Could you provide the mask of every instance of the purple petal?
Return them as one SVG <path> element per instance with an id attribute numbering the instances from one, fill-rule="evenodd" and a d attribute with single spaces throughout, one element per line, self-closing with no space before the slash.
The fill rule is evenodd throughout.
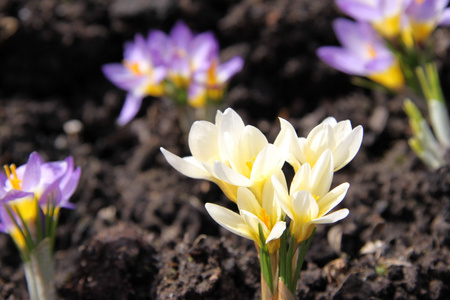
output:
<path id="1" fill-rule="evenodd" d="M 0 201 L 0 203 L 5 203 L 30 196 L 33 197 L 34 193 L 32 192 L 27 192 L 19 190 L 13 190 L 15 189 L 8 191 L 5 195 Z M 2 205 L 0 205 L 0 206 L 4 206 Z"/>
<path id="2" fill-rule="evenodd" d="M 154 69 L 152 75 L 152 83 L 156 84 L 160 84 L 165 78 L 166 77 L 167 71 L 166 67 L 162 66 L 160 66 L 155 68 Z"/>
<path id="3" fill-rule="evenodd" d="M 244 63 L 244 59 L 243 61 L 242 57 L 237 56 L 232 58 L 218 67 L 217 76 L 219 83 L 224 83 L 228 81 L 233 76 L 237 73 L 242 70 Z"/>
<path id="4" fill-rule="evenodd" d="M 140 108 L 142 103 L 143 97 L 143 95 L 136 95 L 132 93 L 128 93 L 126 97 L 125 102 L 122 108 L 121 112 L 117 121 L 118 124 L 122 126 L 126 124 L 136 115 Z"/>
<path id="5" fill-rule="evenodd" d="M 372 60 L 368 62 L 365 66 L 365 70 L 366 69 L 368 74 L 374 73 L 378 73 L 386 71 L 395 61 L 396 60 L 392 57 L 380 57 L 382 58 Z"/>
<path id="6" fill-rule="evenodd" d="M 59 181 L 62 177 L 67 171 L 67 162 L 63 161 L 55 161 L 57 162 L 52 162 L 44 163 L 41 167 L 41 178 L 39 182 L 48 184 L 56 181 L 60 182 Z"/>
<path id="7" fill-rule="evenodd" d="M 417 1 L 412 1 L 408 8 L 406 10 L 407 15 L 415 21 L 418 22 L 434 21 L 436 19 L 440 17 L 443 11 L 448 4 L 449 0 L 426 0 L 421 2 Z"/>
<path id="8" fill-rule="evenodd" d="M 211 32 L 206 32 L 196 36 L 192 41 L 189 47 L 189 55 L 191 66 L 194 71 L 199 70 L 204 70 L 209 68 L 213 59 L 218 59 L 219 53 L 219 46 L 217 40 Z"/>
<path id="9" fill-rule="evenodd" d="M 4 173 L 0 172 L 0 199 L 5 192 L 6 194 L 5 187 L 6 182 L 8 179 Z"/>
<path id="10" fill-rule="evenodd" d="M 61 198 L 61 192 L 59 188 L 59 183 L 60 182 L 56 181 L 46 187 L 45 189 L 38 200 L 39 204 L 43 207 L 45 207 L 46 206 L 48 201 L 51 201 L 51 203 L 55 203 L 56 206 L 60 206 Z"/>
<path id="11" fill-rule="evenodd" d="M 180 76 L 184 78 L 188 78 L 189 77 L 191 72 L 190 71 L 189 61 L 187 57 L 187 56 L 182 57 L 180 56 L 176 56 L 171 60 L 170 67 L 170 71 L 171 75 L 176 75 Z"/>
<path id="12" fill-rule="evenodd" d="M 81 173 L 81 168 L 77 167 L 73 173 L 71 175 L 68 181 L 61 187 L 62 199 L 62 206 L 66 204 L 75 191 L 78 185 Z"/>
<path id="13" fill-rule="evenodd" d="M 40 156 L 37 152 L 34 152 L 30 154 L 22 179 L 22 183 L 21 188 L 25 191 L 30 191 L 36 188 L 38 185 L 40 181 L 41 173 L 41 165 L 43 162 L 42 158 Z"/>
<path id="14" fill-rule="evenodd" d="M 139 34 L 136 34 L 134 42 L 127 42 L 125 45 L 124 56 L 124 60 L 131 61 L 136 61 L 145 60 L 149 59 L 148 49 L 147 47 L 147 43 L 143 36 Z"/>
<path id="15" fill-rule="evenodd" d="M 441 18 L 439 22 L 439 25 L 446 26 L 450 26 L 450 8 L 448 8 L 443 11 Z"/>
<path id="16" fill-rule="evenodd" d="M 66 168 L 64 174 L 64 175 L 59 182 L 60 182 L 60 187 L 62 190 L 65 185 L 66 187 L 66 185 L 70 179 L 71 175 L 72 176 L 74 165 L 73 161 L 73 157 L 70 156 L 65 158 L 64 162 L 66 166 Z"/>
<path id="17" fill-rule="evenodd" d="M 382 17 L 379 10 L 377 6 L 364 3 L 362 1 L 352 0 L 336 0 L 336 4 L 342 11 L 356 20 L 365 21 L 370 21 L 378 19 Z"/>
<path id="18" fill-rule="evenodd" d="M 0 231 L 6 232 L 7 233 L 11 231 L 15 226 L 14 222 L 10 217 L 7 210 L 5 205 L 2 204 L 12 201 L 17 200 L 28 197 L 34 197 L 33 193 L 16 190 L 12 190 L 7 193 L 5 197 L 0 200 L 0 218 L 1 222 Z M 14 211 L 13 214 L 15 215 Z"/>
<path id="19" fill-rule="evenodd" d="M 193 37 L 192 31 L 189 28 L 182 20 L 180 20 L 176 22 L 176 23 L 173 27 L 170 33 L 170 37 L 176 47 L 186 50 L 188 49 L 188 45 L 189 45 Z"/>
<path id="20" fill-rule="evenodd" d="M 368 41 L 377 40 L 374 38 L 375 32 L 369 28 L 371 27 L 367 23 L 357 22 L 352 21 L 347 19 L 340 18 L 333 21 L 333 28 L 338 39 L 344 48 L 356 54 L 362 55 L 362 53 L 367 45 Z"/>
<path id="21" fill-rule="evenodd" d="M 323 61 L 332 67 L 342 72 L 352 75 L 365 76 L 367 75 L 364 69 L 364 65 L 365 61 L 351 53 L 346 50 L 339 47 L 329 46 L 321 47 L 317 50 L 317 56 Z"/>
<path id="22" fill-rule="evenodd" d="M 9 233 L 15 226 L 14 222 L 11 219 L 4 205 L 1 205 L 0 208 L 0 221 L 1 219 L 0 231 L 1 231 L 5 233 Z"/>
<path id="23" fill-rule="evenodd" d="M 169 39 L 167 35 L 163 32 L 159 30 L 152 30 L 149 34 L 147 40 L 147 46 L 149 50 L 151 57 L 152 62 L 154 66 L 166 65 L 168 62 L 172 51 L 167 51 L 172 47 L 172 43 Z"/>
<path id="24" fill-rule="evenodd" d="M 107 64 L 102 66 L 102 70 L 105 76 L 113 83 L 120 88 L 124 90 L 129 91 L 133 90 L 140 86 L 145 79 L 141 76 L 137 76 L 129 70 L 119 63 L 113 63 Z"/>

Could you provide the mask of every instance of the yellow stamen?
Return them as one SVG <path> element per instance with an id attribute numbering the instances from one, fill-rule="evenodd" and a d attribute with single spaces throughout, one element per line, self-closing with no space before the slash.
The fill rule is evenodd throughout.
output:
<path id="1" fill-rule="evenodd" d="M 415 0 L 415 2 L 419 5 L 423 4 L 424 0 Z"/>
<path id="2" fill-rule="evenodd" d="M 212 65 L 208 71 L 207 80 L 207 91 L 208 99 L 213 100 L 222 100 L 223 96 L 224 87 L 219 83 L 216 76 L 218 64 L 218 61 L 213 61 Z"/>
<path id="3" fill-rule="evenodd" d="M 245 166 L 246 165 L 248 169 L 245 171 L 244 171 L 243 175 L 248 176 L 246 177 L 250 178 L 254 163 L 256 159 L 256 157 L 254 157 L 249 161 L 245 162 Z"/>
<path id="4" fill-rule="evenodd" d="M 266 214 L 266 212 L 264 208 L 262 208 L 261 211 L 261 216 L 260 218 L 263 223 L 270 229 L 271 228 L 270 225 L 270 216 Z"/>
<path id="5" fill-rule="evenodd" d="M 137 75 L 143 75 L 139 67 L 139 64 L 137 62 L 133 62 L 123 61 L 123 65 L 134 74 Z"/>
<path id="6" fill-rule="evenodd" d="M 210 86 L 215 86 L 217 83 L 216 74 L 216 70 L 218 65 L 217 61 L 213 61 L 213 62 L 209 70 L 208 71 L 207 85 Z"/>
<path id="7" fill-rule="evenodd" d="M 16 173 L 16 168 L 15 164 L 12 164 L 8 167 L 6 164 L 4 167 L 7 177 L 11 184 L 12 188 L 17 190 L 21 190 L 21 184 L 22 180 L 19 179 Z"/>

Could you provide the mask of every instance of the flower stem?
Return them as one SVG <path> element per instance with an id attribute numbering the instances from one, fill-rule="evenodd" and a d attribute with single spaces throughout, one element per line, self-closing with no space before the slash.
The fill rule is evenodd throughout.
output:
<path id="1" fill-rule="evenodd" d="M 44 238 L 30 254 L 30 260 L 24 262 L 24 267 L 30 299 L 31 300 L 56 300 L 56 294 L 54 280 L 54 262 L 51 247 L 51 242 L 50 238 Z"/>

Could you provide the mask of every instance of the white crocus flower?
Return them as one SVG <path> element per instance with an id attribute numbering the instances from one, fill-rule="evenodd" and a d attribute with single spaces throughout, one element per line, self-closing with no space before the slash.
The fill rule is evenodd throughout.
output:
<path id="1" fill-rule="evenodd" d="M 196 121 L 191 128 L 189 135 L 189 145 L 192 156 L 181 158 L 162 148 L 161 150 L 167 160 L 176 170 L 185 175 L 192 178 L 209 180 L 218 184 L 229 199 L 236 201 L 238 186 L 248 187 L 254 193 L 257 199 L 261 199 L 263 185 L 274 173 L 281 169 L 287 154 L 287 145 L 282 149 L 269 143 L 263 133 L 253 126 L 245 126 L 242 120 L 234 110 L 228 108 L 223 114 L 218 110 L 216 117 L 216 125 L 206 121 Z"/>
<path id="2" fill-rule="evenodd" d="M 303 164 L 294 176 L 289 193 L 285 182 L 281 182 L 275 177 L 272 178 L 276 198 L 285 213 L 292 220 L 290 226 L 291 233 L 295 238 L 295 242 L 299 244 L 308 238 L 317 224 L 324 224 L 333 223 L 346 217 L 349 213 L 348 209 L 342 209 L 332 213 L 328 214 L 331 210 L 341 202 L 345 196 L 349 187 L 349 183 L 344 183 L 329 191 L 333 175 L 333 157 L 330 150 L 325 150 L 312 168 L 308 163 Z"/>
<path id="3" fill-rule="evenodd" d="M 331 150 L 334 161 L 334 171 L 341 169 L 352 160 L 360 148 L 363 136 L 363 129 L 360 125 L 353 129 L 349 120 L 338 122 L 332 117 L 328 117 L 320 124 L 311 130 L 306 138 L 302 137 L 298 138 L 294 128 L 290 123 L 285 120 L 281 119 L 281 131 L 277 139 L 274 144 L 277 145 L 286 139 L 290 139 L 290 154 L 287 160 L 294 168 L 296 172 L 302 164 L 307 163 L 314 166 L 323 152 L 328 149 Z"/>
<path id="4" fill-rule="evenodd" d="M 271 182 L 267 180 L 267 184 L 264 187 L 262 205 L 257 199 L 253 193 L 247 188 L 243 187 L 239 187 L 237 193 L 237 205 L 239 210 L 239 214 L 216 204 L 208 203 L 205 206 L 208 212 L 216 222 L 226 229 L 240 236 L 254 241 L 259 248 L 260 243 L 259 226 L 261 226 L 264 235 L 264 239 L 270 253 L 274 253 L 279 249 L 280 245 L 279 239 L 287 226 L 284 220 L 285 216 L 281 209 L 280 204 L 274 200 L 274 190 Z"/>

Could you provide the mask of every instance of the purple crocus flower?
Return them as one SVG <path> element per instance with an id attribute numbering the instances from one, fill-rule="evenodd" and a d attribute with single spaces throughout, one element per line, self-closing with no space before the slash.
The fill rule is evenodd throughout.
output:
<path id="1" fill-rule="evenodd" d="M 358 21 L 370 22 L 374 28 L 383 36 L 389 38 L 395 38 L 401 34 L 403 13 L 406 8 L 410 4 L 412 0 L 336 0 L 336 3 L 339 8 L 348 15 Z"/>
<path id="2" fill-rule="evenodd" d="M 411 26 L 411 32 L 415 42 L 421 43 L 425 41 L 436 27 L 438 25 L 443 25 L 450 26 L 450 8 L 447 8 L 449 0 L 416 0 L 411 2 L 411 3 L 405 11 Z"/>
<path id="3" fill-rule="evenodd" d="M 364 76 L 393 90 L 400 89 L 404 83 L 404 79 L 398 63 L 396 59 L 370 25 L 364 22 L 356 22 L 341 18 L 334 21 L 333 26 L 336 35 L 343 47 L 331 46 L 320 47 L 317 52 L 319 58 L 334 68 L 351 75 Z"/>
<path id="4" fill-rule="evenodd" d="M 237 56 L 220 65 L 218 57 L 213 60 L 210 67 L 206 70 L 197 71 L 193 76 L 193 80 L 189 88 L 188 98 L 190 106 L 197 107 L 201 107 L 205 106 L 208 100 L 213 101 L 221 101 L 223 98 L 224 91 L 230 78 L 242 69 L 244 61 L 241 57 Z"/>
<path id="5" fill-rule="evenodd" d="M 217 41 L 211 32 L 207 32 L 194 35 L 192 32 L 183 21 L 178 21 L 171 30 L 170 37 L 172 43 L 171 54 L 171 58 L 168 67 L 168 79 L 172 81 L 178 89 L 187 89 L 191 82 L 193 74 L 198 71 L 202 71 L 207 70 L 210 66 L 214 57 L 218 56 L 219 46 Z"/>
<path id="6" fill-rule="evenodd" d="M 48 162 L 46 164 L 38 153 L 34 152 L 30 155 L 27 163 L 17 168 L 14 164 L 9 166 L 5 166 L 6 176 L 0 172 L 0 230 L 10 234 L 20 249 L 25 248 L 25 240 L 21 231 L 26 225 L 31 232 L 36 231 L 36 221 L 40 212 L 42 218 L 47 213 L 48 208 L 54 206 L 53 218 L 57 218 L 60 207 L 72 208 L 73 204 L 69 203 L 69 199 L 72 195 L 77 187 L 81 172 L 79 166 L 74 170 L 73 157 L 68 157 L 64 161 Z M 10 217 L 14 216 L 14 220 Z"/>
<path id="7" fill-rule="evenodd" d="M 153 32 L 147 41 L 139 34 L 135 36 L 134 42 L 129 42 L 125 44 L 124 58 L 123 63 L 113 63 L 107 64 L 102 67 L 103 72 L 108 79 L 120 88 L 128 92 L 126 98 L 125 102 L 118 119 L 118 124 L 124 125 L 130 121 L 137 113 L 145 96 L 153 96 L 157 97 L 163 95 L 164 91 L 163 81 L 166 75 L 166 69 L 163 63 L 164 59 L 162 55 L 163 51 L 158 45 L 164 46 L 159 42 L 163 37 Z M 154 43 L 150 38 L 152 37 L 159 40 Z M 147 46 L 153 44 L 153 48 Z"/>

